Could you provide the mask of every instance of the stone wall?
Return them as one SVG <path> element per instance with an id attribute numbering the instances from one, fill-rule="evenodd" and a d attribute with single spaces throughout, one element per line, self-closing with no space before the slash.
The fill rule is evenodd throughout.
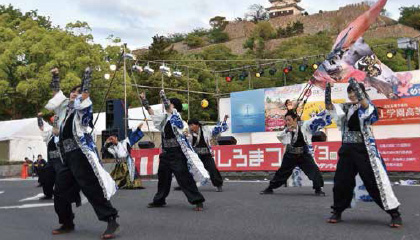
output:
<path id="1" fill-rule="evenodd" d="M 367 32 L 366 33 L 364 37 L 367 38 L 379 38 L 398 37 L 408 37 L 410 38 L 418 36 L 420 33 L 420 31 L 417 30 L 413 28 L 401 24 L 397 24 L 395 25 L 383 27 L 379 27 L 371 30 Z"/>
<path id="2" fill-rule="evenodd" d="M 0 178 L 16 177 L 20 176 L 21 172 L 22 165 L 1 165 L 0 168 Z"/>
<path id="3" fill-rule="evenodd" d="M 251 36 L 253 31 L 255 27 L 255 24 L 252 22 L 246 21 L 243 21 L 239 22 L 231 22 L 226 26 L 225 31 L 227 33 L 228 33 L 230 39 L 242 38 Z"/>

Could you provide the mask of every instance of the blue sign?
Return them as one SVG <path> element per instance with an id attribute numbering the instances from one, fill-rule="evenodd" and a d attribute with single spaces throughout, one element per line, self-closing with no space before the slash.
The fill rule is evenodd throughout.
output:
<path id="1" fill-rule="evenodd" d="M 265 91 L 266 90 L 262 89 L 257 90 L 231 93 L 231 106 L 232 128 L 232 133 L 265 132 L 265 105 L 264 101 Z"/>

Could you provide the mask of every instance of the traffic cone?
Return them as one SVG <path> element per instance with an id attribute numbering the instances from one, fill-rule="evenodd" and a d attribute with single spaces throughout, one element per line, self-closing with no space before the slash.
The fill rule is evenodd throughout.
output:
<path id="1" fill-rule="evenodd" d="M 22 179 L 26 179 L 28 176 L 28 168 L 26 163 L 24 163 L 23 165 L 22 163 L 21 173 L 21 177 Z"/>

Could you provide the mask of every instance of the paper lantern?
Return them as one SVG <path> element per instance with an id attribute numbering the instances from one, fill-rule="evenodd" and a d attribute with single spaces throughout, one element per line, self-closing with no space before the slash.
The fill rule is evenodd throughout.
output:
<path id="1" fill-rule="evenodd" d="M 204 99 L 201 101 L 201 106 L 202 108 L 206 108 L 210 105 L 209 104 L 208 100 Z"/>

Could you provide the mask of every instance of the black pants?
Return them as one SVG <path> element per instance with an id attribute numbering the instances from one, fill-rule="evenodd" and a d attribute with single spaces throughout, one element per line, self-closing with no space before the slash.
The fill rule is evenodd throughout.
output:
<path id="1" fill-rule="evenodd" d="M 343 144 L 338 152 L 339 158 L 335 175 L 333 191 L 334 195 L 334 205 L 331 207 L 338 212 L 342 212 L 347 208 L 349 208 L 352 200 L 356 183 L 355 178 L 358 172 L 369 194 L 376 203 L 383 209 L 384 209 L 379 190 L 366 148 L 365 144 L 361 143 L 357 143 L 355 144 Z M 397 209 L 386 211 L 390 214 Z"/>
<path id="2" fill-rule="evenodd" d="M 223 185 L 223 180 L 221 175 L 219 171 L 216 166 L 214 159 L 211 154 L 206 154 L 208 155 L 199 155 L 200 160 L 202 161 L 205 168 L 209 173 L 212 184 L 216 187 L 219 187 Z"/>
<path id="3" fill-rule="evenodd" d="M 187 167 L 187 159 L 180 148 L 173 148 L 164 152 L 160 154 L 160 161 L 158 171 L 158 190 L 154 197 L 153 202 L 156 204 L 166 204 L 166 198 L 169 194 L 171 186 L 172 174 L 174 174 L 177 181 L 182 190 L 186 196 L 189 203 L 196 204 L 204 202 L 205 200 L 201 193 L 199 192 L 195 182 Z"/>
<path id="4" fill-rule="evenodd" d="M 286 184 L 287 180 L 293 173 L 293 169 L 297 166 L 302 169 L 302 170 L 308 177 L 313 183 L 313 189 L 319 189 L 324 186 L 324 181 L 319 169 L 314 160 L 311 154 L 307 153 L 301 154 L 293 154 L 286 152 L 283 157 L 281 166 L 275 174 L 274 178 L 270 182 L 269 188 L 274 189 L 278 188 L 284 184 Z"/>
<path id="5" fill-rule="evenodd" d="M 54 166 L 55 159 L 50 159 L 40 173 L 40 177 L 42 186 L 43 188 L 43 192 L 46 197 L 52 197 L 53 195 L 53 190 L 55 182 L 55 178 L 56 176 Z"/>
<path id="6" fill-rule="evenodd" d="M 118 212 L 105 197 L 101 186 L 88 160 L 80 149 L 65 154 L 65 166 L 57 173 L 55 195 L 54 200 L 55 210 L 59 217 L 59 222 L 62 224 L 72 224 L 74 216 L 72 210 L 71 203 L 77 201 L 77 196 L 76 191 L 78 193 L 79 189 L 81 190 L 91 204 L 99 220 L 106 221 L 113 217 L 117 216 Z"/>

